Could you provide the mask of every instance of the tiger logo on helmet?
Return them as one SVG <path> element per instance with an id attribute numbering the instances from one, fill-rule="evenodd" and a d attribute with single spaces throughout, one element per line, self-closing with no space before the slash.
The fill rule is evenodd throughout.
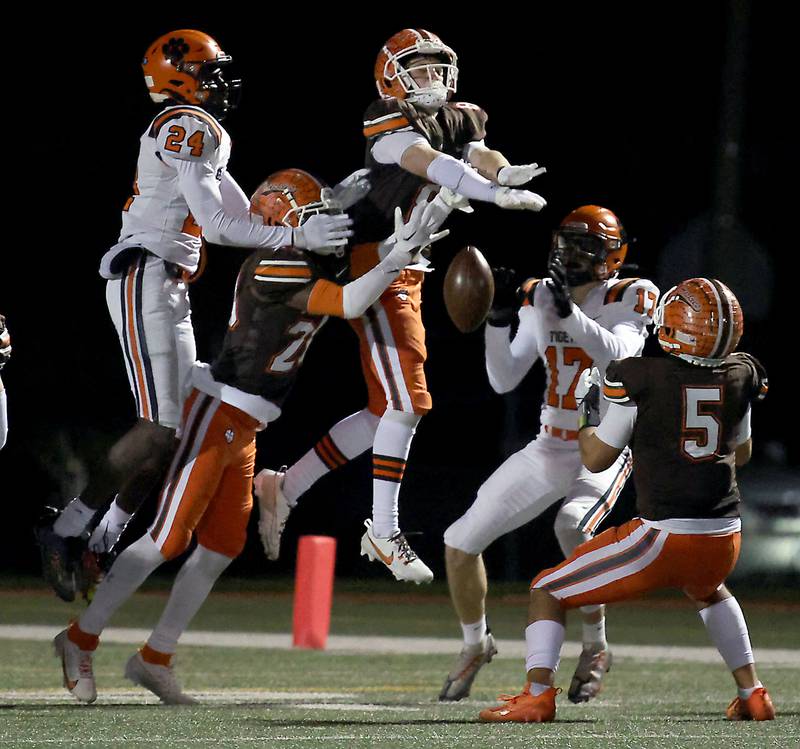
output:
<path id="1" fill-rule="evenodd" d="M 692 278 L 678 284 L 664 294 L 657 307 L 655 319 L 658 341 L 664 351 L 697 365 L 704 366 L 716 366 L 735 350 L 743 333 L 744 321 L 741 306 L 733 292 L 718 279 Z"/>
<path id="2" fill-rule="evenodd" d="M 146 84 L 152 100 L 157 103 L 172 102 L 202 107 L 221 119 L 238 104 L 241 83 L 239 79 L 226 80 L 221 69 L 232 62 L 232 57 L 222 51 L 219 44 L 209 35 L 197 30 L 184 29 L 170 32 L 156 39 L 148 48 L 143 58 L 142 65 Z"/>
<path id="3" fill-rule="evenodd" d="M 564 218 L 559 227 L 553 234 L 551 249 L 548 264 L 559 263 L 563 265 L 569 285 L 576 286 L 596 280 L 604 281 L 616 276 L 624 262 L 628 248 L 627 235 L 618 217 L 611 210 L 595 205 L 586 205 L 573 210 Z"/>
<path id="4" fill-rule="evenodd" d="M 458 75 L 457 54 L 436 35 L 423 29 L 405 29 L 391 36 L 380 50 L 375 64 L 374 75 L 378 92 L 382 99 L 399 99 L 431 109 L 438 109 L 456 92 Z M 427 74 L 428 85 L 421 85 L 415 79 L 414 74 L 417 70 Z M 424 62 L 414 65 L 414 57 L 432 57 L 437 59 L 436 63 Z"/>

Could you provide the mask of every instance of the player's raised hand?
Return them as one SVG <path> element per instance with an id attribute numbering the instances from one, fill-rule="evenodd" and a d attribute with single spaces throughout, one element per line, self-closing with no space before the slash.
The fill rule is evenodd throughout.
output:
<path id="1" fill-rule="evenodd" d="M 442 187 L 437 194 L 436 200 L 440 200 L 452 210 L 457 210 L 466 213 L 473 213 L 474 211 L 467 198 L 453 191 L 446 187 Z"/>
<path id="2" fill-rule="evenodd" d="M 332 200 L 343 210 L 345 211 L 358 201 L 365 197 L 371 188 L 371 184 L 368 177 L 370 170 L 365 168 L 357 170 L 346 177 L 332 188 L 330 188 Z"/>
<path id="3" fill-rule="evenodd" d="M 537 212 L 547 205 L 546 200 L 538 194 L 525 190 L 514 189 L 509 187 L 499 187 L 494 193 L 494 202 L 501 208 L 512 210 L 529 210 Z"/>
<path id="4" fill-rule="evenodd" d="M 339 253 L 353 233 L 351 229 L 352 221 L 347 214 L 317 214 L 312 216 L 293 232 L 293 243 L 295 247 L 312 251 L 322 255 L 335 254 Z"/>
<path id="5" fill-rule="evenodd" d="M 488 317 L 489 324 L 498 327 L 503 327 L 510 325 L 520 305 L 519 292 L 520 279 L 518 274 L 514 269 L 503 267 L 491 268 L 494 281 L 494 295 Z"/>
<path id="6" fill-rule="evenodd" d="M 552 282 L 547 285 L 553 297 L 556 310 L 559 317 L 563 319 L 570 316 L 573 310 L 573 304 L 566 278 L 566 272 L 561 261 L 557 259 L 553 259 L 548 268 L 548 272 Z"/>
<path id="7" fill-rule="evenodd" d="M 402 267 L 414 261 L 419 250 L 449 235 L 449 230 L 435 231 L 437 227 L 426 221 L 426 215 L 429 215 L 428 205 L 424 202 L 418 202 L 408 218 L 404 223 L 402 211 L 399 206 L 395 208 L 395 230 L 391 241 L 392 247 L 387 257 L 392 264 L 397 263 L 398 267 Z"/>
<path id="8" fill-rule="evenodd" d="M 530 164 L 514 166 L 510 165 L 499 168 L 497 175 L 497 181 L 500 185 L 507 186 L 517 186 L 525 184 L 537 176 L 547 172 L 546 167 L 541 167 L 535 162 Z"/>

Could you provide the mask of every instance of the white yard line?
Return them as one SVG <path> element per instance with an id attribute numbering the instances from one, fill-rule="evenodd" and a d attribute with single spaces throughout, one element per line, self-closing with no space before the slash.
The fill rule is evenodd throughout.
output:
<path id="1" fill-rule="evenodd" d="M 453 654 L 458 652 L 462 642 L 456 638 L 389 637 L 350 635 L 333 635 L 328 638 L 326 652 L 340 654 L 401 654 L 416 655 Z M 286 650 L 292 649 L 292 638 L 291 634 L 242 632 L 189 631 L 181 637 L 181 645 Z M 721 658 L 713 647 L 683 646 L 631 645 L 612 643 L 614 658 L 629 658 L 642 661 L 662 661 L 708 663 L 718 664 Z M 0 639 L 36 641 L 49 641 L 59 632 L 59 626 L 29 625 L 0 625 Z M 800 649 L 769 649 L 755 649 L 757 664 L 766 666 L 796 668 L 800 665 Z M 130 628 L 108 628 L 101 637 L 104 643 L 141 644 L 149 635 L 151 630 Z M 498 652 L 497 658 L 525 659 L 525 640 L 518 640 L 497 640 Z M 563 654 L 567 657 L 577 657 L 581 648 L 581 643 L 569 641 L 564 644 Z"/>

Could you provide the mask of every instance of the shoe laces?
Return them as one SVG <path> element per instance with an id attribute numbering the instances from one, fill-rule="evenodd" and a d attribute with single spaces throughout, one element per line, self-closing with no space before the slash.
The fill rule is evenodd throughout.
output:
<path id="1" fill-rule="evenodd" d="M 81 651 L 78 669 L 80 678 L 93 678 L 92 658 L 91 654 L 85 651 Z"/>
<path id="2" fill-rule="evenodd" d="M 389 541 L 395 545 L 397 549 L 397 555 L 406 565 L 418 559 L 417 555 L 411 548 L 402 532 L 398 532 L 398 533 L 390 537 Z"/>

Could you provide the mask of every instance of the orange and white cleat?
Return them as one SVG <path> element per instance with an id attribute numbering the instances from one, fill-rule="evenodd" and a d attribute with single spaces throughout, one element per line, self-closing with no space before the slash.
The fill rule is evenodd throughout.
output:
<path id="1" fill-rule="evenodd" d="M 775 710 L 773 704 L 769 695 L 765 688 L 759 686 L 751 695 L 748 699 L 744 700 L 737 696 L 726 709 L 726 716 L 728 720 L 735 721 L 753 720 L 758 721 L 771 720 L 775 719 Z"/>
<path id="2" fill-rule="evenodd" d="M 486 708 L 480 712 L 479 719 L 483 722 L 551 722 L 555 719 L 556 710 L 555 697 L 563 690 L 551 687 L 537 697 L 530 694 L 530 683 L 527 682 L 521 694 L 515 696 L 509 695 L 500 695 L 498 699 L 504 701 L 504 705 L 492 708 Z"/>

